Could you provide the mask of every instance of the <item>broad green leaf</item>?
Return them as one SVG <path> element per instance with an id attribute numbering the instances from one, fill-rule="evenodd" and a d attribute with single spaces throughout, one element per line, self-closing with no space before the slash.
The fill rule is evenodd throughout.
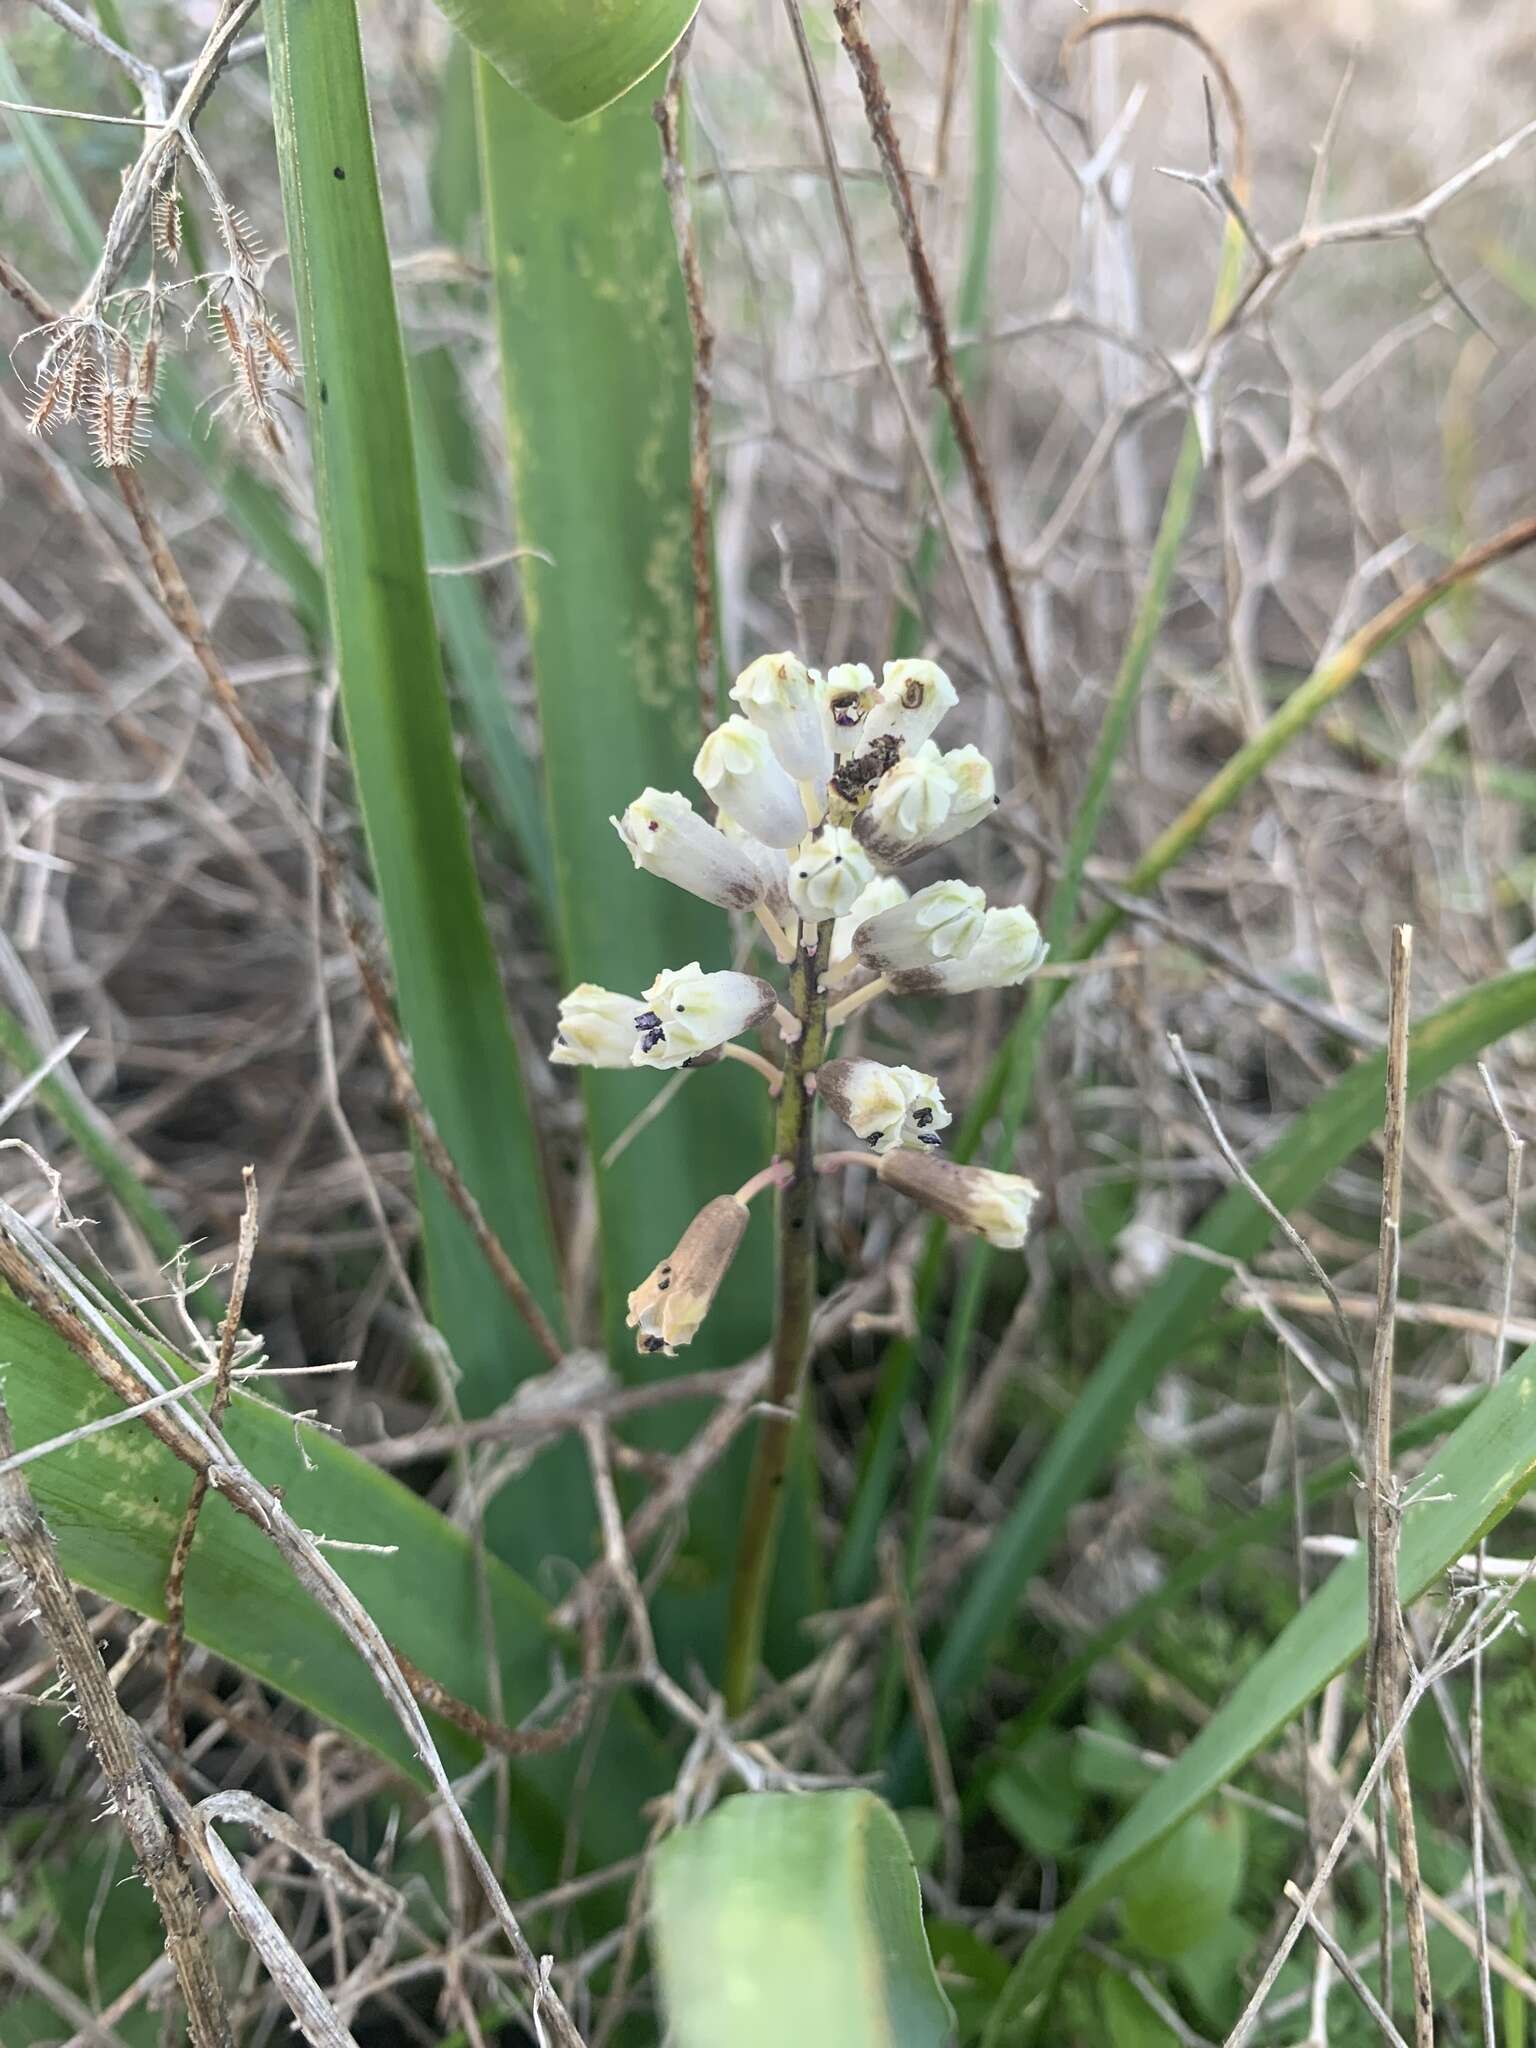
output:
<path id="1" fill-rule="evenodd" d="M 483 62 L 478 68 L 484 187 L 518 539 L 550 559 L 525 558 L 521 575 L 539 702 L 565 986 L 585 979 L 637 996 L 662 969 L 700 959 L 709 968 L 732 964 L 726 915 L 633 866 L 610 822 L 645 785 L 696 793 L 690 770 L 702 733 L 693 644 L 688 492 L 689 337 L 647 86 L 578 128 L 565 128 L 513 93 Z M 614 1357 L 635 1377 L 672 1368 L 638 1358 L 623 1325 L 626 1297 L 712 1197 L 744 1182 L 769 1156 L 767 1104 L 757 1077 L 729 1063 L 685 1076 L 671 1101 L 598 1175 L 605 1319 Z M 767 1225 L 757 1219 L 689 1359 L 701 1366 L 733 1363 L 768 1335 Z M 733 1533 L 733 1487 L 726 1481 L 699 1496 L 689 1530 L 698 1568 L 690 1651 L 707 1659 L 722 1616 Z M 581 1075 L 591 1156 L 603 1160 L 659 1091 L 648 1074 L 591 1072 Z M 810 1600 L 810 1548 L 803 1515 L 787 1517 L 784 1580 L 795 1603 Z M 651 1441 L 664 1445 L 691 1422 L 674 1414 L 658 1419 Z"/>
<path id="2" fill-rule="evenodd" d="M 602 110 L 650 73 L 673 49 L 697 9 L 698 0 L 436 0 L 439 7 L 463 37 L 512 86 L 562 122 L 574 122 Z"/>
<path id="3" fill-rule="evenodd" d="M 944 1633 L 931 1675 L 942 1708 L 950 1713 L 982 1673 L 990 1647 L 1009 1626 L 1031 1577 L 1043 1566 L 1073 1505 L 1097 1482 L 1158 1376 L 1192 1341 L 1227 1284 L 1228 1268 L 1184 1255 L 1138 1305 L 1086 1383 L 985 1553 Z M 1317 1099 L 1252 1168 L 1254 1177 L 1283 1213 L 1298 1206 L 1377 1129 L 1383 1112 L 1385 1057 L 1380 1054 L 1361 1060 Z M 1416 1096 L 1494 1041 L 1536 1019 L 1536 970 L 1506 975 L 1451 1001 L 1418 1025 L 1410 1041 L 1409 1091 Z M 1266 1243 L 1273 1226 L 1268 1215 L 1241 1186 L 1234 1186 L 1216 1203 L 1195 1236 L 1198 1243 L 1231 1258 L 1248 1259 Z M 898 1797 L 913 1798 L 924 1774 L 919 1747 L 911 1729 L 903 1736 L 891 1774 Z"/>
<path id="4" fill-rule="evenodd" d="M 474 1560 L 468 1537 L 415 1494 L 325 1433 L 307 1429 L 244 1393 L 236 1393 L 224 1430 L 238 1456 L 309 1530 L 346 1543 L 386 1546 L 387 1555 L 337 1549 L 331 1559 L 393 1644 L 456 1697 L 488 1712 L 487 1657 L 479 1623 Z M 428 1782 L 379 1690 L 350 1644 L 295 1579 L 276 1549 L 214 1490 L 205 1502 L 186 1577 L 188 1635 L 378 1752 L 419 1783 Z M 192 1474 L 136 1420 L 30 1462 L 24 1469 L 71 1579 L 146 1616 L 164 1618 L 164 1583 Z M 117 1410 L 120 1404 L 62 1339 L 9 1291 L 0 1286 L 0 1356 L 5 1400 L 20 1449 L 29 1448 Z M 558 1645 L 543 1603 L 523 1580 L 493 1557 L 485 1560 L 486 1586 L 507 1717 L 516 1722 L 548 1693 Z M 584 1847 L 595 1859 L 631 1853 L 644 1829 L 638 1805 L 664 1782 L 657 1757 L 630 1715 L 620 1713 L 606 1724 L 596 1785 L 583 1806 Z M 521 1868 L 537 1883 L 557 1869 L 580 1749 L 513 1764 L 513 1810 Z M 439 1723 L 436 1732 L 450 1768 L 466 1766 L 475 1752 L 462 1735 Z M 157 1354 L 145 1360 L 168 1382 L 167 1360 Z"/>
<path id="5" fill-rule="evenodd" d="M 1363 1652 L 1366 1633 L 1365 1562 L 1359 1553 L 1338 1568 L 1288 1625 L 1174 1763 L 1161 1773 L 1096 1855 L 1081 1885 L 1048 1932 L 1027 1950 L 986 2033 L 991 2048 L 1022 2040 L 1025 2017 L 1098 1911 L 1121 1891 L 1132 1867 L 1232 1778 L 1255 1752 L 1282 1732 L 1329 1680 Z M 1533 1346 L 1434 1454 L 1435 1491 L 1407 1511 L 1401 1531 L 1400 1578 L 1404 1601 L 1416 1600 L 1505 1515 L 1536 1480 L 1536 1350 Z"/>
<path id="6" fill-rule="evenodd" d="M 546 1311 L 559 1318 L 557 1269 L 532 1125 L 472 858 L 427 575 L 403 353 L 385 239 L 354 5 L 279 0 L 266 11 L 275 121 L 300 325 L 333 643 L 340 671 L 348 740 L 408 1038 L 422 1095 L 465 1181 Z M 493 1407 L 541 1358 L 435 1179 L 418 1175 L 433 1311 L 461 1371 L 460 1400 L 470 1414 Z M 518 1489 L 529 1557 L 574 1546 L 573 1489 L 562 1482 L 559 1459 Z"/>
<path id="7" fill-rule="evenodd" d="M 1241 1888 L 1246 1852 L 1246 1825 L 1243 1810 L 1231 1802 L 1218 1800 L 1196 1811 L 1162 1839 L 1127 1874 L 1121 1905 L 1126 1932 L 1138 1948 L 1161 1961 L 1184 1955 L 1214 1934 L 1227 1918 Z"/>
<path id="8" fill-rule="evenodd" d="M 680 2048 L 899 2048 L 946 2048 L 955 2022 L 934 1971 L 923 1927 L 918 1880 L 901 1826 L 885 1803 L 863 1790 L 809 1794 L 747 1794 L 732 1798 L 703 1820 L 674 1833 L 657 1854 L 652 1874 L 652 1933 L 671 2043 Z"/>

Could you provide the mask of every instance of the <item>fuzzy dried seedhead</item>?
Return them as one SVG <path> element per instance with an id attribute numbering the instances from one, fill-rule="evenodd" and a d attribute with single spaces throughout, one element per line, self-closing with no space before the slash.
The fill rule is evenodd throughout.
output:
<path id="1" fill-rule="evenodd" d="M 82 421 L 99 467 L 131 467 L 143 449 L 157 386 L 159 367 L 159 319 L 157 302 L 147 299 L 148 311 L 136 322 L 137 332 L 94 320 L 62 321 L 53 330 L 34 378 L 26 424 L 33 433 L 51 432 L 59 423 Z"/>
<path id="2" fill-rule="evenodd" d="M 290 343 L 270 315 L 260 290 L 251 279 L 233 269 L 216 280 L 206 297 L 211 335 L 234 369 L 237 390 L 246 419 L 270 444 L 277 445 L 278 429 L 273 399 L 274 388 L 295 381 L 298 367 Z"/>

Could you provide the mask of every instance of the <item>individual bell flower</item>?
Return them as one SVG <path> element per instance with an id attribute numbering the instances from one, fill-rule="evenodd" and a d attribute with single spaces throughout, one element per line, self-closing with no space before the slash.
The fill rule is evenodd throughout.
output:
<path id="1" fill-rule="evenodd" d="M 765 846 L 722 810 L 717 827 L 732 845 L 740 848 L 754 864 L 761 879 L 763 905 L 782 921 L 791 913 L 788 886 L 789 856 L 787 849 Z"/>
<path id="2" fill-rule="evenodd" d="M 886 866 L 901 865 L 949 842 L 990 814 L 998 802 L 991 765 L 973 745 L 942 754 L 930 740 L 915 753 L 902 758 L 882 778 L 856 824 L 857 835 L 875 860 Z"/>
<path id="3" fill-rule="evenodd" d="M 628 1068 L 635 1040 L 634 1015 L 641 1006 L 635 998 L 584 982 L 575 987 L 560 1001 L 556 1034 L 549 1056 L 552 1064 L 598 1068 Z"/>
<path id="4" fill-rule="evenodd" d="M 898 1147 L 931 1148 L 940 1144 L 939 1132 L 952 1121 L 935 1078 L 903 1065 L 889 1066 L 873 1059 L 853 1058 L 828 1061 L 817 1072 L 817 1096 L 880 1156 Z"/>
<path id="5" fill-rule="evenodd" d="M 898 1149 L 881 1156 L 877 1169 L 881 1181 L 966 1230 L 977 1233 L 998 1249 L 1018 1249 L 1025 1243 L 1039 1191 L 1028 1178 Z"/>
<path id="6" fill-rule="evenodd" d="M 627 807 L 622 817 L 611 820 L 636 865 L 724 909 L 749 910 L 764 899 L 765 881 L 759 865 L 746 848 L 734 844 L 719 828 L 698 815 L 688 798 L 677 792 L 662 792 L 649 787 Z"/>
<path id="7" fill-rule="evenodd" d="M 854 752 L 864 744 L 868 719 L 881 699 L 870 667 L 861 663 L 845 663 L 833 666 L 820 681 L 818 689 L 830 727 L 830 743 L 835 754 L 841 756 Z"/>
<path id="8" fill-rule="evenodd" d="M 862 923 L 854 934 L 853 947 L 863 960 L 883 975 L 960 959 L 969 952 L 983 928 L 986 911 L 985 895 L 979 888 L 958 880 L 938 881 Z"/>
<path id="9" fill-rule="evenodd" d="M 645 992 L 644 1004 L 632 1017 L 632 1066 L 674 1070 L 710 1053 L 756 1025 L 773 1011 L 777 998 L 771 985 L 756 977 L 729 970 L 705 973 L 697 961 L 682 968 L 662 971 Z"/>
<path id="10" fill-rule="evenodd" d="M 713 800 L 747 832 L 768 846 L 786 848 L 796 845 L 806 830 L 806 812 L 797 784 L 775 756 L 766 732 L 744 717 L 735 714 L 705 738 L 693 765 L 694 775 Z"/>
<path id="11" fill-rule="evenodd" d="M 794 908 L 805 921 L 816 923 L 846 915 L 873 877 L 872 863 L 850 829 L 827 825 L 806 836 L 791 856 L 789 866 L 789 893 Z"/>
<path id="12" fill-rule="evenodd" d="M 972 946 L 962 955 L 889 971 L 886 977 L 893 992 L 905 994 L 968 994 L 984 989 L 1016 986 L 1042 965 L 1049 950 L 1031 913 L 1021 906 L 988 910 Z"/>
<path id="13" fill-rule="evenodd" d="M 834 925 L 830 953 L 830 962 L 846 959 L 854 950 L 854 936 L 860 924 L 907 900 L 910 893 L 904 884 L 894 875 L 876 875 L 863 889 L 846 916 L 838 918 Z"/>
<path id="14" fill-rule="evenodd" d="M 822 793 L 833 769 L 833 755 L 828 714 L 809 671 L 791 652 L 759 656 L 738 677 L 729 693 L 751 723 L 765 733 L 780 764 L 797 783 L 806 783 Z"/>
<path id="15" fill-rule="evenodd" d="M 943 717 L 958 701 L 958 695 L 945 672 L 930 660 L 904 659 L 885 664 L 878 702 L 868 717 L 865 736 L 870 740 L 889 735 L 898 738 L 910 754 L 927 742 Z"/>
<path id="16" fill-rule="evenodd" d="M 749 1219 L 748 1207 L 733 1195 L 721 1195 L 710 1202 L 692 1221 L 675 1248 L 628 1297 L 627 1326 L 637 1331 L 637 1349 L 641 1354 L 672 1354 L 693 1340 L 737 1251 Z"/>

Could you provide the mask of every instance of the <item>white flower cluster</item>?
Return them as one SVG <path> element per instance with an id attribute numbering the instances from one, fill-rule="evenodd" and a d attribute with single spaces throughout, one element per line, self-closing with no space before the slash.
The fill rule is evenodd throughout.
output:
<path id="1" fill-rule="evenodd" d="M 1034 920 L 1023 907 L 988 907 L 981 890 L 960 880 L 940 880 L 912 893 L 894 872 L 953 840 L 991 813 L 998 801 L 991 765 L 973 745 L 942 751 L 932 735 L 958 698 L 945 672 L 924 659 L 887 662 L 879 685 L 864 664 L 842 664 L 821 675 L 785 651 L 759 657 L 740 674 L 730 693 L 737 710 L 706 738 L 694 761 L 694 777 L 715 808 L 711 820 L 681 792 L 647 788 L 612 822 L 636 865 L 721 908 L 756 916 L 781 962 L 793 961 L 798 946 L 818 950 L 822 987 L 847 989 L 828 1014 L 829 1029 L 878 993 L 952 995 L 1018 984 L 1039 966 L 1047 951 Z M 775 1074 L 762 1056 L 731 1044 L 774 1014 L 779 1000 L 768 981 L 736 971 L 706 972 L 695 962 L 661 972 L 639 998 L 582 982 L 562 1000 L 551 1058 L 558 1065 L 669 1069 L 708 1063 L 728 1053 Z M 963 1177 L 886 1173 L 888 1154 L 930 1154 L 951 1119 L 936 1080 L 909 1067 L 860 1058 L 831 1061 L 799 1078 L 882 1158 L 882 1177 L 961 1222 L 967 1200 L 977 1207 L 971 1227 L 1013 1242 L 982 1198 L 988 1184 L 1014 1180 L 967 1167 Z M 779 1014 L 788 1039 L 802 1023 Z"/>

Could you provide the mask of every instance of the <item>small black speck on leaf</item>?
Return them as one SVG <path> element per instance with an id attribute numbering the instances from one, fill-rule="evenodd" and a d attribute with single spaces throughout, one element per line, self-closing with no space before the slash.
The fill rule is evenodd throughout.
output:
<path id="1" fill-rule="evenodd" d="M 338 165 L 333 168 L 333 175 L 336 180 L 340 181 L 344 181 L 346 176 L 344 168 Z"/>

